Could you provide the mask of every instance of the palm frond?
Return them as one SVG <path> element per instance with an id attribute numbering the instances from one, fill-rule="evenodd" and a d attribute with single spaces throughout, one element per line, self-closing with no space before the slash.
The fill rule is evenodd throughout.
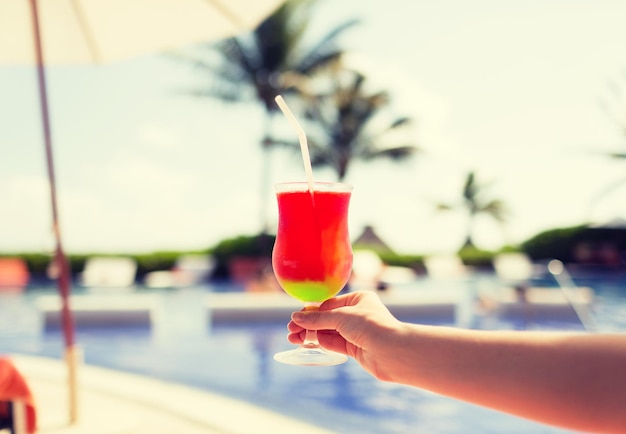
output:
<path id="1" fill-rule="evenodd" d="M 294 70 L 305 75 L 312 75 L 324 67 L 337 61 L 343 56 L 343 50 L 337 50 L 335 51 L 331 51 L 321 54 L 312 55 L 308 56 L 304 56 L 302 62 L 294 66 Z"/>
<path id="2" fill-rule="evenodd" d="M 290 0 L 285 3 L 284 8 L 285 15 L 288 19 L 284 20 L 285 25 L 284 28 L 289 35 L 288 42 L 289 53 L 301 51 L 301 47 L 300 46 L 309 28 L 312 17 L 312 11 L 315 4 L 316 0 Z"/>
<path id="3" fill-rule="evenodd" d="M 413 119 L 408 117 L 400 117 L 392 122 L 389 126 L 388 130 L 396 129 L 402 127 L 409 125 L 413 123 Z"/>
<path id="4" fill-rule="evenodd" d="M 507 219 L 509 212 L 503 201 L 498 199 L 495 199 L 480 207 L 478 212 L 486 213 L 499 222 L 503 222 Z"/>
<path id="5" fill-rule="evenodd" d="M 241 101 L 243 96 L 241 92 L 237 89 L 230 88 L 231 87 L 221 86 L 216 86 L 199 90 L 200 89 L 190 89 L 187 94 L 194 97 L 203 98 L 214 98 L 228 102 L 237 102 Z"/>
<path id="6" fill-rule="evenodd" d="M 370 151 L 365 158 L 371 160 L 371 159 L 388 158 L 394 160 L 404 160 L 408 157 L 416 153 L 417 148 L 411 145 L 406 145 L 404 146 L 398 146 L 381 149 L 370 149 Z"/>
<path id="7" fill-rule="evenodd" d="M 438 211 L 450 211 L 455 209 L 456 207 L 452 205 L 443 203 L 436 203 L 435 206 Z"/>
<path id="8" fill-rule="evenodd" d="M 336 48 L 336 42 L 338 37 L 346 31 L 360 23 L 360 21 L 356 19 L 352 19 L 339 25 L 326 34 L 319 42 L 304 53 L 302 57 L 302 61 L 299 66 L 299 71 L 306 74 L 310 74 L 322 65 L 326 64 L 327 59 L 336 59 L 343 51 Z"/>
<path id="9" fill-rule="evenodd" d="M 469 172 L 466 179 L 463 189 L 463 196 L 466 200 L 471 201 L 475 198 L 476 194 L 477 188 L 475 180 L 475 172 Z"/>

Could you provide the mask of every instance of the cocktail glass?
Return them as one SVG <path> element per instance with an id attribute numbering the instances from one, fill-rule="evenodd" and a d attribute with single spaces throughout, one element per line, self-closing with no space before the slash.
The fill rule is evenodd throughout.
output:
<path id="1" fill-rule="evenodd" d="M 344 183 L 304 182 L 278 183 L 275 187 L 279 213 L 279 223 L 272 255 L 273 270 L 280 285 L 287 294 L 303 302 L 306 310 L 316 310 L 323 301 L 333 297 L 341 291 L 349 279 L 352 267 L 352 251 L 348 229 L 348 208 L 353 186 Z M 313 366 L 333 365 L 346 362 L 347 356 L 325 350 L 319 344 L 316 331 L 307 330 L 305 339 L 302 345 L 296 349 L 275 354 L 274 359 L 282 363 Z"/>

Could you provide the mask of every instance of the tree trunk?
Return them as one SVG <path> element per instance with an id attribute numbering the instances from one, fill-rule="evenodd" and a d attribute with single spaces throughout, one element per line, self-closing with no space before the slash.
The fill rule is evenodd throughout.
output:
<path id="1" fill-rule="evenodd" d="M 260 224 L 260 234 L 265 235 L 269 233 L 268 210 L 268 197 L 270 193 L 271 156 L 271 126 L 273 117 L 271 112 L 267 112 L 266 115 L 264 136 L 261 143 L 262 149 L 262 161 L 260 187 L 260 208 L 259 212 Z"/>

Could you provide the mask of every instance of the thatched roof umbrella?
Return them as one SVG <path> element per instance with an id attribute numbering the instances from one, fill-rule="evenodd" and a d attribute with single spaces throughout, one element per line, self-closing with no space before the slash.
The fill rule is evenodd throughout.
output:
<path id="1" fill-rule="evenodd" d="M 362 234 L 355 239 L 352 244 L 354 249 L 367 249 L 372 250 L 378 253 L 393 253 L 393 251 L 388 244 L 384 242 L 380 236 L 376 234 L 374 229 L 370 224 L 364 227 Z"/>

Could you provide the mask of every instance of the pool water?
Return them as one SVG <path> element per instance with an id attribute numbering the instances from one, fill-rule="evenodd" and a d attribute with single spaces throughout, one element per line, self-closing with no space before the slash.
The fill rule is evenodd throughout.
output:
<path id="1" fill-rule="evenodd" d="M 212 325 L 207 322 L 204 307 L 205 296 L 217 288 L 207 287 L 157 291 L 152 293 L 162 301 L 163 310 L 152 328 L 79 329 L 75 338 L 84 351 L 86 363 L 131 372 L 180 383 L 241 399 L 278 412 L 307 421 L 339 433 L 399 433 L 416 432 L 439 433 L 564 433 L 568 432 L 486 409 L 417 389 L 378 381 L 365 372 L 352 360 L 345 364 L 331 367 L 300 367 L 278 364 L 272 358 L 273 353 L 293 347 L 286 341 L 286 322 Z M 19 353 L 60 358 L 64 340 L 59 330 L 43 330 L 40 317 L 35 305 L 39 297 L 56 293 L 54 288 L 29 289 L 24 295 L 4 295 L 0 297 L 0 353 Z M 626 286 L 623 274 L 596 276 L 577 280 L 578 285 L 591 286 L 595 291 L 594 316 L 600 330 L 626 331 Z M 583 330 L 580 323 L 546 323 L 532 324 L 534 328 Z M 520 324 L 489 321 L 489 327 L 506 328 L 520 328 Z M 417 290 L 425 282 L 418 282 L 412 290 Z M 144 288 L 136 292 L 147 293 Z"/>

